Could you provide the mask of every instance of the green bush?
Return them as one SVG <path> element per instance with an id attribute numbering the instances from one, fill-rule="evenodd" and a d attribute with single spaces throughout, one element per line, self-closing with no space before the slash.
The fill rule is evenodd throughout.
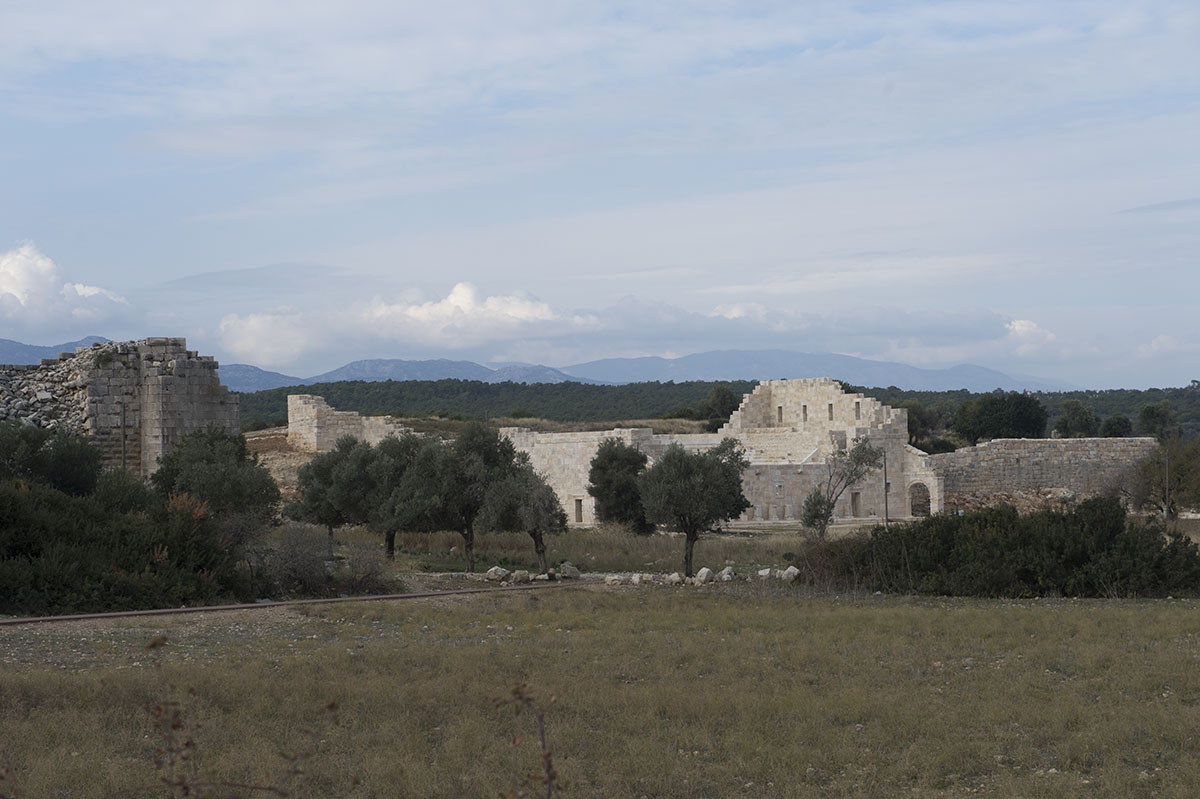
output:
<path id="1" fill-rule="evenodd" d="M 121 512 L 99 497 L 72 497 L 42 484 L 0 481 L 0 613 L 45 614 L 165 607 L 216 602 L 234 595 L 236 556 L 227 538 L 222 536 L 201 503 L 185 496 L 141 510 Z"/>
<path id="2" fill-rule="evenodd" d="M 1193 542 L 1156 524 L 1128 519 L 1121 504 L 1111 497 L 1087 500 L 1071 511 L 1043 511 L 1022 517 L 1008 505 L 955 516 L 936 516 L 917 522 L 877 528 L 851 545 L 856 554 L 842 565 L 875 590 L 946 595 L 1003 597 L 1050 596 L 1094 597 L 1188 595 L 1200 593 L 1200 553 Z"/>
<path id="3" fill-rule="evenodd" d="M 0 423 L 0 479 L 27 479 L 46 484 L 66 493 L 76 496 L 88 495 L 95 489 L 101 470 L 101 454 L 86 437 L 63 431 L 53 431 L 23 423 L 6 421 Z"/>

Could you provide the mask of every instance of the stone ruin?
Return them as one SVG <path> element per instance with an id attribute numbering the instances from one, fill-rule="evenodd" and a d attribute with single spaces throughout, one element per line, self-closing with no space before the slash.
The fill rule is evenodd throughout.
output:
<path id="1" fill-rule="evenodd" d="M 595 524 L 595 502 L 587 492 L 589 463 L 602 439 L 618 438 L 646 453 L 652 462 L 673 442 L 692 450 L 708 449 L 728 435 L 739 441 L 750 463 L 743 477 L 743 492 L 751 504 L 740 522 L 798 525 L 805 496 L 828 478 L 827 457 L 862 436 L 886 452 L 886 471 L 878 470 L 845 492 L 834 507 L 834 520 L 866 522 L 910 518 L 974 507 L 1004 499 L 1036 497 L 1043 505 L 1045 497 L 1080 499 L 1110 490 L 1129 468 L 1152 452 L 1157 443 L 1151 438 L 997 440 L 951 453 L 931 456 L 908 444 L 907 410 L 892 408 L 864 395 L 844 393 L 841 384 L 829 378 L 763 381 L 748 395 L 717 434 L 656 435 L 649 429 L 627 429 L 582 433 L 537 433 L 516 427 L 503 430 L 556 490 L 572 525 Z"/>
<path id="2" fill-rule="evenodd" d="M 390 435 L 399 435 L 409 429 L 387 417 L 364 417 L 355 412 L 337 411 L 330 407 L 322 397 L 311 395 L 288 395 L 288 445 L 298 450 L 318 453 L 332 450 L 341 437 L 350 436 L 374 445 Z"/>
<path id="3" fill-rule="evenodd" d="M 595 525 L 595 502 L 587 491 L 590 462 L 602 440 L 615 438 L 646 453 L 651 463 L 674 443 L 694 452 L 709 449 L 728 436 L 738 439 L 750 463 L 743 476 L 743 492 L 751 504 L 740 523 L 798 525 L 807 493 L 827 480 L 829 455 L 863 436 L 886 453 L 886 472 L 879 470 L 845 492 L 834 508 L 835 521 L 864 522 L 911 518 L 1007 501 L 1027 510 L 1061 501 L 1071 502 L 1111 490 L 1132 466 L 1155 450 L 1153 438 L 999 439 L 946 454 L 930 455 L 908 444 L 907 410 L 889 407 L 863 394 L 845 394 L 840 383 L 827 378 L 759 382 L 717 434 L 658 435 L 648 428 L 625 428 L 587 432 L 541 433 L 524 428 L 501 429 L 556 492 L 571 525 Z M 343 434 L 374 442 L 405 428 L 384 418 L 334 411 L 318 396 L 289 396 L 289 443 L 308 451 L 327 452 Z"/>
<path id="4" fill-rule="evenodd" d="M 144 476 L 155 470 L 159 459 L 185 434 L 210 427 L 236 434 L 240 429 L 237 396 L 220 384 L 217 361 L 187 349 L 185 338 L 148 338 L 140 341 L 100 343 L 33 365 L 0 365 L 0 420 L 14 420 L 51 429 L 63 429 L 91 437 L 100 449 L 106 468 L 125 467 Z"/>

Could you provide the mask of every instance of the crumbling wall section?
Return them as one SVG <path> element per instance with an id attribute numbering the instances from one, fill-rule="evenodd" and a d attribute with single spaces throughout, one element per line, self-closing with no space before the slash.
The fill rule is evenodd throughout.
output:
<path id="1" fill-rule="evenodd" d="M 338 439 L 347 435 L 375 446 L 387 436 L 404 434 L 409 429 L 387 417 L 365 417 L 350 411 L 338 411 L 329 406 L 322 397 L 314 395 L 288 395 L 288 441 L 290 446 L 299 450 L 315 452 L 328 452 L 334 448 Z"/>
<path id="2" fill-rule="evenodd" d="M 237 396 L 220 384 L 217 361 L 188 350 L 185 339 L 163 337 L 131 342 L 107 342 L 60 355 L 58 359 L 45 359 L 37 366 L 0 366 L 0 419 L 13 419 L 52 429 L 60 428 L 91 436 L 101 451 L 106 468 L 124 467 L 147 476 L 176 441 L 193 431 L 214 428 L 236 434 L 240 429 Z"/>

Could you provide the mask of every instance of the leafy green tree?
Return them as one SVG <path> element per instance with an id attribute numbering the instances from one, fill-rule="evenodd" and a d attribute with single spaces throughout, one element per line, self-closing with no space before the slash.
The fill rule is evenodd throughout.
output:
<path id="1" fill-rule="evenodd" d="M 0 423 L 0 479 L 19 478 L 37 481 L 74 496 L 82 496 L 94 492 L 101 470 L 101 454 L 88 438 L 63 430 L 53 431 L 25 423 L 6 421 Z"/>
<path id="2" fill-rule="evenodd" d="M 672 444 L 654 464 L 640 475 L 638 484 L 648 520 L 675 528 L 685 535 L 684 571 L 687 576 L 693 576 L 693 547 L 703 531 L 711 529 L 721 522 L 738 517 L 749 505 L 742 491 L 741 475 L 748 463 L 736 440 L 727 437 L 716 447 L 705 452 L 690 453 L 678 444 Z"/>
<path id="3" fill-rule="evenodd" d="M 517 470 L 516 451 L 510 440 L 480 423 L 470 423 L 450 445 L 422 448 L 414 454 L 414 463 L 405 473 L 398 492 L 393 492 L 391 502 L 403 516 L 404 524 L 416 529 L 435 530 L 456 530 L 463 537 L 466 572 L 475 571 L 474 544 L 480 516 L 495 486 L 510 477 Z"/>
<path id="4" fill-rule="evenodd" d="M 1118 413 L 1105 418 L 1100 428 L 1099 433 L 1101 437 L 1126 437 L 1131 435 L 1133 431 L 1133 426 L 1131 420 L 1124 414 Z"/>
<path id="5" fill-rule="evenodd" d="M 1143 510 L 1152 510 L 1166 519 L 1176 519 L 1180 508 L 1200 507 L 1200 438 L 1185 442 L 1173 437 L 1162 442 L 1151 456 L 1143 460 L 1134 471 L 1126 490 L 1132 507 Z"/>
<path id="6" fill-rule="evenodd" d="M 437 529 L 429 526 L 429 522 L 437 518 L 437 510 L 443 503 L 441 495 L 427 491 L 430 484 L 426 474 L 437 475 L 444 460 L 446 447 L 439 440 L 410 433 L 398 437 L 389 435 L 375 447 L 374 460 L 368 468 L 371 484 L 375 487 L 371 498 L 367 524 L 384 535 L 387 559 L 394 559 L 395 539 L 398 532 Z"/>
<path id="7" fill-rule="evenodd" d="M 722 384 L 713 387 L 703 401 L 699 404 L 698 410 L 700 417 L 706 419 L 727 421 L 733 412 L 737 410 L 740 404 L 740 398 L 735 395 L 727 385 Z"/>
<path id="8" fill-rule="evenodd" d="M 375 458 L 370 446 L 350 436 L 344 436 L 337 441 L 333 450 L 315 456 L 298 470 L 299 497 L 286 509 L 290 518 L 326 526 L 329 548 L 332 552 L 335 528 L 348 524 L 365 523 L 369 513 L 369 493 L 372 487 L 368 470 Z"/>
<path id="9" fill-rule="evenodd" d="M 882 466 L 885 450 L 871 444 L 867 437 L 854 438 L 850 449 L 840 448 L 827 458 L 827 477 L 823 486 L 815 487 L 806 498 L 802 508 L 802 523 L 812 531 L 815 538 L 821 540 L 825 538 L 836 504 L 847 488 L 860 482 L 869 474 Z"/>
<path id="10" fill-rule="evenodd" d="M 1178 435 L 1177 415 L 1169 400 L 1162 401 L 1143 405 L 1138 412 L 1138 429 L 1143 435 L 1152 436 L 1162 441 Z"/>
<path id="11" fill-rule="evenodd" d="M 590 463 L 587 491 L 595 500 L 597 517 L 601 522 L 627 525 L 636 534 L 648 534 L 653 532 L 653 526 L 647 521 L 638 486 L 638 477 L 645 468 L 648 460 L 646 455 L 635 447 L 615 438 L 610 438 L 602 441 Z"/>
<path id="12" fill-rule="evenodd" d="M 981 395 L 960 405 L 953 423 L 954 430 L 973 444 L 982 439 L 1007 438 L 1044 438 L 1048 412 L 1036 397 L 1027 394 L 995 392 Z"/>
<path id="13" fill-rule="evenodd" d="M 567 517 L 554 490 L 531 466 L 525 453 L 518 453 L 514 470 L 502 479 L 491 486 L 479 517 L 478 527 L 483 531 L 504 530 L 525 532 L 532 538 L 539 565 L 539 573 L 547 574 L 545 535 L 565 531 L 567 524 Z"/>
<path id="14" fill-rule="evenodd" d="M 240 516 L 262 524 L 274 517 L 280 500 L 280 491 L 267 469 L 248 453 L 244 437 L 215 429 L 190 433 L 176 444 L 168 454 L 160 459 L 159 468 L 150 476 L 151 484 L 164 499 L 176 494 L 187 494 L 205 503 L 214 515 L 228 520 Z"/>
<path id="15" fill-rule="evenodd" d="M 1090 407 L 1075 399 L 1063 401 L 1062 414 L 1055 424 L 1053 429 L 1060 437 L 1069 438 L 1094 437 L 1100 431 L 1101 421 L 1099 415 Z"/>

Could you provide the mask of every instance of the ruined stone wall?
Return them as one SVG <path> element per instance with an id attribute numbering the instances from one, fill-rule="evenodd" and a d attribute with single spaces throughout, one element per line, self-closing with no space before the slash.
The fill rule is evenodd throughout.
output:
<path id="1" fill-rule="evenodd" d="M 146 476 L 175 442 L 192 431 L 215 428 L 236 434 L 240 429 L 237 396 L 219 383 L 217 361 L 188 350 L 184 338 L 149 338 L 141 341 L 98 344 L 46 360 L 36 366 L 0 366 L 0 419 L 16 419 L 47 428 L 62 428 L 91 436 L 102 452 L 105 467 L 127 467 Z"/>
<path id="2" fill-rule="evenodd" d="M 1153 438 L 1073 438 L 1069 439 L 998 439 L 958 451 L 930 456 L 932 467 L 943 477 L 946 495 L 987 495 L 1020 492 L 1033 492 L 1049 489 L 1063 489 L 1081 498 L 1101 493 L 1118 482 L 1133 465 L 1150 454 L 1157 445 Z"/>
<path id="3" fill-rule="evenodd" d="M 652 464 L 672 443 L 694 452 L 713 448 L 726 436 L 737 438 L 750 464 L 743 476 L 743 492 L 751 504 L 742 521 L 798 523 L 805 496 L 827 479 L 826 454 L 862 435 L 887 452 L 889 467 L 886 491 L 882 469 L 846 491 L 835 506 L 835 518 L 869 520 L 873 518 L 901 518 L 911 515 L 910 488 L 919 482 L 928 493 L 933 513 L 942 508 L 942 479 L 929 467 L 927 455 L 907 445 L 907 416 L 905 411 L 892 409 L 862 395 L 843 394 L 837 381 L 824 379 L 769 381 L 758 385 L 718 434 L 655 435 L 648 429 L 618 429 L 602 432 L 574 433 L 536 433 L 518 427 L 500 431 L 530 456 L 531 462 L 557 493 L 571 524 L 595 524 L 595 504 L 586 489 L 590 462 L 603 439 L 617 438 L 647 454 Z"/>
<path id="4" fill-rule="evenodd" d="M 338 439 L 348 436 L 376 445 L 389 435 L 400 435 L 409 429 L 387 417 L 365 417 L 351 411 L 337 411 L 330 407 L 321 396 L 310 395 L 288 395 L 288 442 L 293 448 L 314 452 L 328 452 L 334 448 Z"/>

